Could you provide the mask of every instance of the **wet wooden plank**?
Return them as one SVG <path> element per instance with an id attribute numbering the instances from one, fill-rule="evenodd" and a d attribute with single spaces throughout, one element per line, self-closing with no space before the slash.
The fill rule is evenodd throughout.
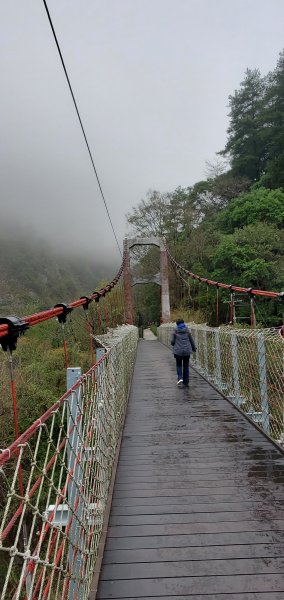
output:
<path id="1" fill-rule="evenodd" d="M 255 513 L 265 510 L 271 510 L 271 503 L 267 500 L 258 499 L 257 501 L 250 500 L 242 501 L 237 501 L 218 503 L 200 503 L 194 504 L 190 503 L 180 504 L 159 504 L 155 505 L 151 504 L 137 504 L 133 506 L 125 505 L 112 506 L 111 518 L 110 523 L 117 516 L 139 516 L 173 514 L 185 514 L 196 515 L 196 521 L 199 514 L 203 514 L 219 512 L 226 512 L 230 511 L 237 512 L 253 509 Z M 283 503 L 281 500 L 275 501 L 272 508 L 282 514 L 283 508 Z"/>
<path id="2" fill-rule="evenodd" d="M 139 465 L 139 470 L 136 463 L 118 467 L 117 474 L 121 481 L 130 480 L 134 477 L 138 480 L 144 480 L 149 477 L 154 477 L 156 481 L 158 477 L 176 476 L 178 466 L 180 475 L 195 475 L 218 474 L 230 474 L 234 461 L 227 460 L 220 464 L 220 458 L 217 463 L 206 460 L 206 463 L 200 463 L 195 459 L 190 461 L 186 460 L 182 462 L 178 461 L 167 466 L 164 466 L 163 475 L 161 475 L 159 463 L 152 464 L 152 462 Z M 272 472 L 273 474 L 283 476 L 284 472 L 284 467 L 272 461 L 266 461 L 265 466 L 262 460 L 250 470 L 250 461 L 241 461 L 240 459 L 239 463 L 243 471 L 252 476 L 270 477 Z"/>
<path id="3" fill-rule="evenodd" d="M 124 472 L 118 471 L 119 481 L 117 485 L 119 488 L 126 484 L 138 484 L 153 483 L 157 484 L 167 482 L 180 482 L 217 481 L 219 482 L 225 479 L 225 481 L 244 481 L 244 478 L 248 471 L 244 466 L 241 473 L 233 474 L 228 464 L 221 472 L 216 468 L 201 469 L 197 466 L 184 468 L 179 467 L 177 475 L 177 465 L 173 470 L 166 469 L 161 477 L 159 468 L 144 475 L 136 469 L 132 474 L 128 469 Z M 263 479 L 273 479 L 277 483 L 284 483 L 284 470 L 276 469 L 271 473 L 260 469 L 250 473 L 251 478 L 255 477 Z"/>
<path id="4" fill-rule="evenodd" d="M 242 452 L 237 448 L 234 449 L 234 454 L 229 457 L 225 447 L 224 451 L 212 452 L 202 452 L 202 449 L 188 450 L 179 451 L 174 454 L 172 448 L 170 454 L 168 450 L 161 451 L 155 455 L 146 456 L 137 456 L 133 457 L 131 452 L 126 453 L 124 457 L 120 455 L 120 465 L 126 467 L 141 468 L 157 466 L 163 463 L 166 468 L 175 466 L 181 464 L 181 466 L 190 464 L 200 466 L 218 462 L 220 466 L 234 463 L 236 457 L 241 461 L 251 463 L 254 467 L 257 466 L 257 461 L 261 462 L 271 460 L 275 465 L 277 462 L 283 465 L 283 460 L 281 455 L 275 451 L 275 453 L 269 450 L 264 450 L 255 454 L 250 459 L 247 452 Z M 166 465 L 164 460 L 167 459 Z"/>
<path id="5" fill-rule="evenodd" d="M 209 546 L 245 544 L 264 543 L 274 543 L 279 544 L 279 554 L 281 555 L 283 551 L 284 539 L 284 535 L 283 531 L 272 531 L 267 524 L 267 529 L 262 531 L 246 531 L 215 533 L 209 533 L 186 535 L 176 535 L 129 537 L 108 537 L 106 545 L 106 550 L 123 549 L 150 548 L 159 548 Z"/>
<path id="6" fill-rule="evenodd" d="M 234 489 L 229 491 L 229 488 L 223 490 L 216 494 L 212 494 L 212 490 L 210 490 L 210 494 L 205 492 L 197 494 L 191 493 L 191 495 L 187 489 L 181 496 L 181 491 L 172 490 L 171 493 L 162 493 L 163 489 L 159 494 L 144 495 L 140 494 L 133 496 L 122 495 L 121 497 L 114 496 L 113 502 L 113 506 L 135 506 L 149 504 L 153 505 L 182 504 L 192 505 L 193 504 L 206 503 L 211 504 L 211 503 L 242 501 L 252 499 L 252 495 L 247 493 L 246 490 Z M 255 496 L 259 495 L 264 500 L 271 500 L 271 490 L 269 489 L 265 490 L 257 489 L 255 491 Z M 279 490 L 274 492 L 273 496 L 273 500 L 277 501 L 283 499 L 283 491 Z"/>
<path id="7" fill-rule="evenodd" d="M 127 599 L 139 596 L 147 597 L 151 595 L 152 597 L 177 596 L 190 593 L 193 600 L 195 595 L 206 595 L 205 600 L 208 598 L 208 593 L 214 594 L 270 592 L 284 592 L 284 587 L 283 574 L 270 574 L 258 573 L 260 574 L 236 575 L 232 575 L 185 577 L 145 579 L 133 579 L 101 581 L 99 591 L 98 598 L 104 599 L 115 598 Z"/>
<path id="8" fill-rule="evenodd" d="M 133 563 L 151 563 L 164 561 L 168 562 L 173 561 L 190 561 L 194 562 L 199 560 L 208 561 L 218 559 L 241 559 L 279 557 L 279 547 L 277 543 L 258 543 L 258 539 L 254 538 L 254 543 L 235 544 L 225 545 L 202 546 L 158 548 L 150 548 L 142 549 L 140 548 L 128 550 L 106 550 L 104 554 L 104 565 L 123 563 L 129 565 Z M 282 550 L 282 558 L 284 555 L 284 544 Z"/>
<path id="9" fill-rule="evenodd" d="M 173 511 L 161 514 L 154 514 L 124 515 L 112 516 L 109 523 L 109 527 L 115 531 L 116 527 L 131 526 L 154 526 L 179 524 L 180 525 L 192 523 L 213 523 L 254 521 L 265 520 L 269 519 L 275 521 L 281 517 L 283 518 L 283 508 L 267 508 L 267 510 L 251 510 L 219 512 L 208 512 L 200 513 L 189 513 L 186 506 L 187 512 L 175 514 Z"/>
<path id="10" fill-rule="evenodd" d="M 283 600 L 283 592 L 275 592 L 271 591 L 267 593 L 265 592 L 253 593 L 213 594 L 209 593 L 204 596 L 204 594 L 200 595 L 199 594 L 181 595 L 178 596 L 178 600 Z M 139 596 L 134 596 L 127 599 L 130 600 L 148 600 L 153 600 L 157 598 L 152 596 L 143 597 Z M 174 596 L 163 596 L 161 600 L 172 600 Z M 115 589 L 114 590 L 114 595 L 112 596 L 113 600 L 116 600 Z"/>
<path id="11" fill-rule="evenodd" d="M 263 575 L 277 573 L 275 574 L 283 573 L 284 569 L 284 558 L 274 557 L 267 558 L 233 559 L 227 557 L 223 559 L 186 561 L 178 560 L 174 556 L 175 560 L 159 562 L 154 562 L 132 563 L 130 568 L 128 564 L 121 563 L 104 565 L 101 575 L 101 581 L 108 580 L 142 579 L 188 577 L 203 577 L 224 575 L 225 576 L 231 575 L 234 576 L 238 575 L 263 573 Z"/>
<path id="12" fill-rule="evenodd" d="M 143 490 L 182 489 L 191 489 L 208 488 L 210 485 L 210 489 L 222 489 L 247 487 L 247 482 L 242 474 L 235 475 L 231 473 L 231 477 L 224 478 L 212 477 L 205 477 L 198 476 L 194 478 L 178 476 L 173 478 L 167 478 L 162 481 L 149 481 L 135 481 L 121 482 L 116 484 L 116 492 L 127 492 Z M 284 477 L 272 477 L 268 478 L 267 485 L 269 489 L 272 480 L 282 487 L 284 482 Z M 266 481 L 262 477 L 262 481 L 257 484 L 260 485 L 264 488 L 266 487 Z"/>
<path id="13" fill-rule="evenodd" d="M 267 519 L 263 520 L 260 518 L 256 520 L 223 522 L 208 522 L 174 523 L 158 525 L 135 525 L 111 527 L 108 528 L 108 538 L 118 538 L 153 536 L 171 536 L 214 533 L 228 533 L 260 531 L 267 531 Z M 269 525 L 276 531 L 284 531 L 284 521 L 279 519 L 269 519 Z"/>
<path id="14" fill-rule="evenodd" d="M 177 596 L 181 600 L 279 600 L 284 598 L 284 520 L 283 505 L 284 459 L 283 454 L 207 383 L 194 372 L 191 378 L 190 389 L 176 389 L 173 359 L 168 350 L 157 342 L 140 342 L 132 389 L 121 449 L 100 583 L 97 598 L 148 600 L 169 600 Z"/>
<path id="15" fill-rule="evenodd" d="M 176 497 L 180 495 L 189 498 L 200 497 L 204 496 L 212 500 L 221 496 L 229 495 L 241 498 L 247 497 L 247 486 L 239 486 L 235 485 L 209 487 L 207 483 L 207 486 L 189 486 L 187 487 L 184 485 L 180 487 L 177 485 L 173 490 L 169 487 L 165 488 L 149 489 L 130 489 L 116 490 L 114 497 L 114 501 L 127 498 L 128 500 L 137 498 L 140 499 L 144 498 L 145 500 L 157 497 Z M 265 487 L 261 484 L 255 487 L 255 492 L 270 494 L 270 485 L 269 484 Z M 282 496 L 282 492 L 283 486 L 276 486 L 275 498 Z"/>

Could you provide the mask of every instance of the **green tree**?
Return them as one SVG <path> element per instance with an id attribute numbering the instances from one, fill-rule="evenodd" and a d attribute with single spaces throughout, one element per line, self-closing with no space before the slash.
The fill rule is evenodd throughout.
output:
<path id="1" fill-rule="evenodd" d="M 233 232 L 236 228 L 241 228 L 247 225 L 256 223 L 259 221 L 274 224 L 278 227 L 284 226 L 284 193 L 281 189 L 269 190 L 263 187 L 260 187 L 238 197 L 232 200 L 228 208 L 219 214 L 218 223 L 223 230 L 229 232 Z"/>
<path id="2" fill-rule="evenodd" d="M 138 235 L 161 236 L 164 234 L 164 229 L 165 213 L 167 212 L 169 203 L 168 194 L 163 194 L 155 190 L 149 190 L 147 194 L 147 199 L 142 199 L 136 207 L 133 207 L 132 211 L 126 215 L 128 223 L 132 226 Z"/>
<path id="3" fill-rule="evenodd" d="M 258 222 L 259 223 L 249 224 L 241 229 L 237 229 L 234 233 L 223 236 L 214 253 L 213 259 L 214 267 L 214 276 L 217 280 L 241 285 L 247 287 L 253 287 L 265 289 L 277 289 L 281 290 L 284 284 L 284 231 L 277 229 L 274 225 Z"/>
<path id="4" fill-rule="evenodd" d="M 264 105 L 264 95 L 266 87 L 265 79 L 262 78 L 259 69 L 251 70 L 247 69 L 245 78 L 241 83 L 241 88 L 235 91 L 234 95 L 229 95 L 230 114 L 229 112 L 230 122 L 228 130 L 228 139 L 225 148 L 220 154 L 229 157 L 231 162 L 232 174 L 236 176 L 243 176 L 252 181 L 258 180 L 263 173 L 267 158 L 264 143 L 262 130 L 263 128 L 262 117 Z"/>
<path id="5" fill-rule="evenodd" d="M 284 187 L 284 51 L 282 51 L 275 69 L 269 77 L 269 82 L 265 97 L 265 109 L 263 117 L 264 127 L 263 133 L 267 149 L 268 161 L 266 171 L 262 178 L 262 182 L 269 187 Z"/>

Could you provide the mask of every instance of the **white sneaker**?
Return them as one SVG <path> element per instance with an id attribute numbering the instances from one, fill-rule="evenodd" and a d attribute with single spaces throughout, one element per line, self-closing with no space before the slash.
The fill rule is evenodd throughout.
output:
<path id="1" fill-rule="evenodd" d="M 177 384 L 180 388 L 183 384 L 183 380 L 181 378 L 180 380 L 178 380 Z"/>

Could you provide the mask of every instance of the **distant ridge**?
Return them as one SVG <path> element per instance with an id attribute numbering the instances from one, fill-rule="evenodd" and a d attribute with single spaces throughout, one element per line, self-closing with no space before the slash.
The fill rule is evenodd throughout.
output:
<path id="1" fill-rule="evenodd" d="M 54 303 L 62 301 L 68 302 L 77 297 L 92 292 L 100 281 L 111 275 L 103 267 L 97 268 L 94 257 L 88 256 L 74 257 L 68 256 L 61 251 L 56 252 L 45 242 L 35 239 L 11 234 L 3 231 L 0 235 L 0 315 L 20 311 L 32 306 L 39 307 L 43 309 L 49 307 Z"/>

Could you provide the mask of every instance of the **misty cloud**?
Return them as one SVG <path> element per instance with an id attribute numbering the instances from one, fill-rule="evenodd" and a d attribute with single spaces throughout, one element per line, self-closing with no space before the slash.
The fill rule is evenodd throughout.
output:
<path id="1" fill-rule="evenodd" d="M 149 188 L 170 191 L 179 185 L 187 186 L 204 177 L 205 162 L 225 145 L 227 125 L 227 98 L 239 84 L 247 67 L 259 67 L 264 74 L 274 66 L 283 43 L 284 3 L 280 0 L 265 1 L 257 0 L 198 0 L 108 0 L 76 2 L 49 0 L 49 6 L 114 224 L 121 243 L 126 232 L 125 213 L 143 197 Z M 0 5 L 0 44 L 1 89 L 0 102 L 1 138 L 0 207 L 2 223 L 19 222 L 24 229 L 30 229 L 57 247 L 94 255 L 97 260 L 113 261 L 118 264 L 120 260 L 100 195 L 42 3 L 35 0 L 11 0 Z"/>

